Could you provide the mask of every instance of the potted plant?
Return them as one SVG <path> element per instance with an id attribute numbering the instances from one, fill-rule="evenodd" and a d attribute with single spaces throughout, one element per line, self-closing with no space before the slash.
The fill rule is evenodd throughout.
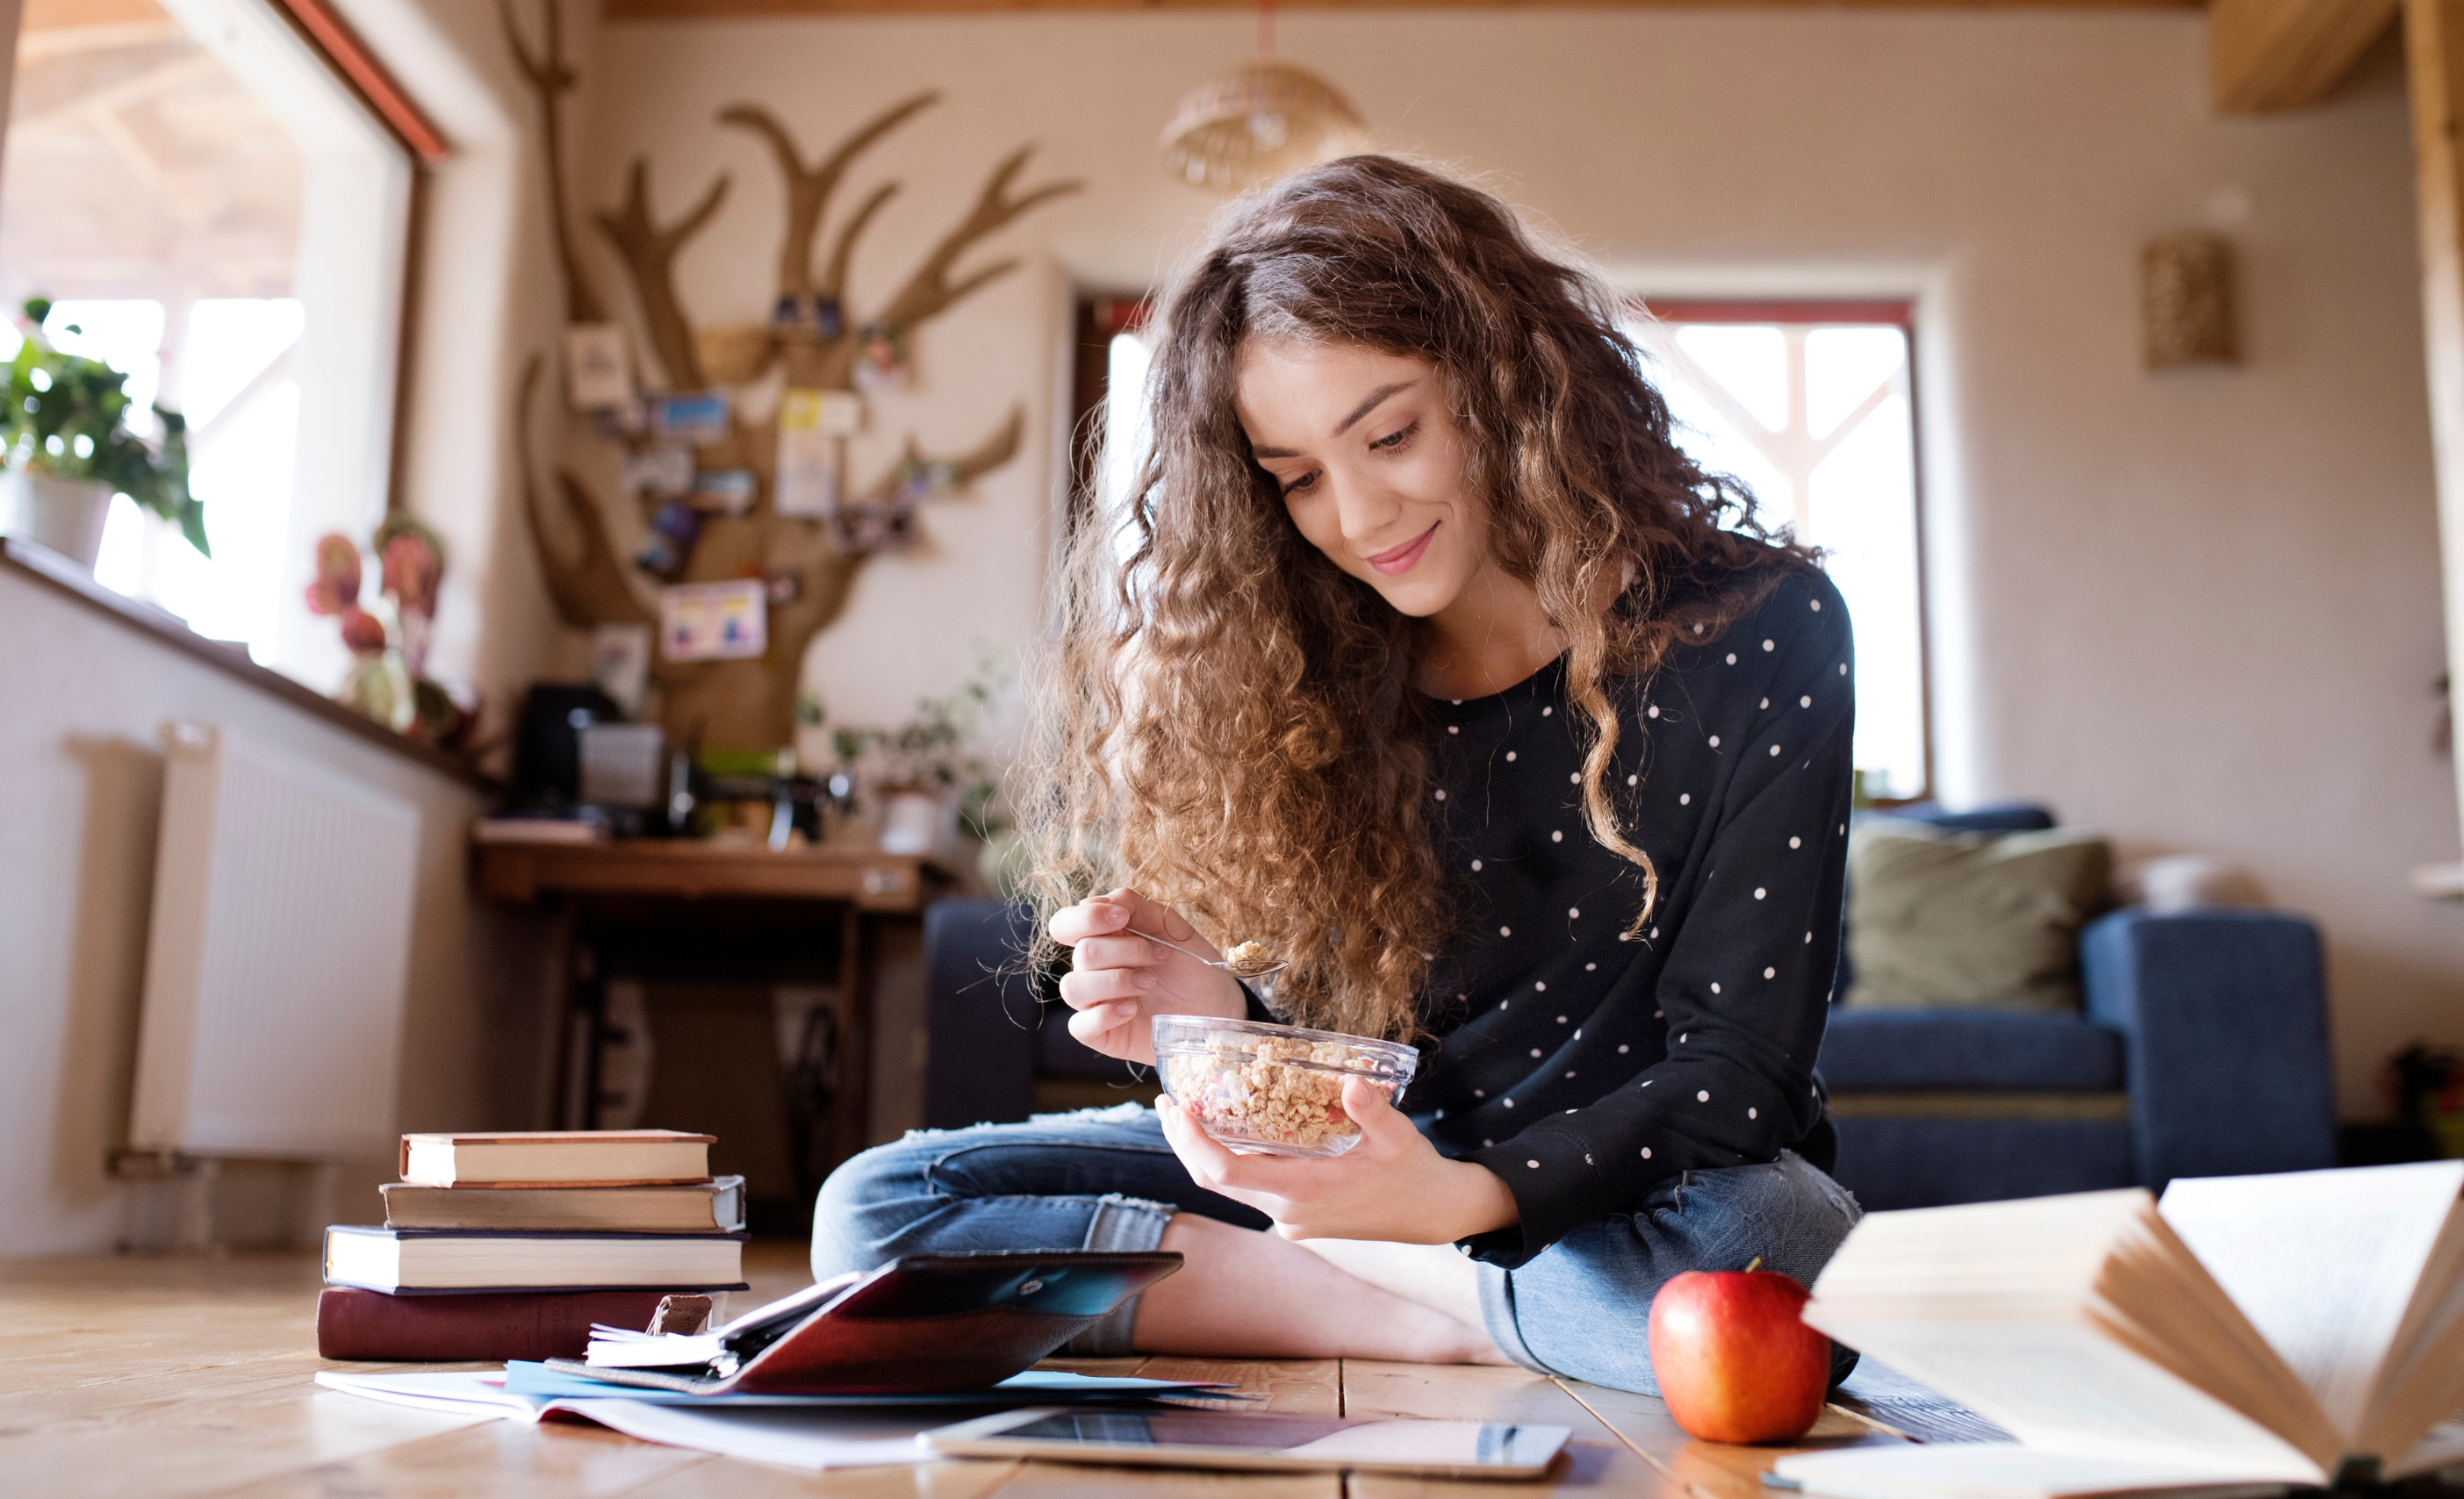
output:
<path id="1" fill-rule="evenodd" d="M 988 657 L 974 675 L 947 697 L 919 699 L 915 718 L 893 730 L 844 726 L 832 732 L 840 764 L 873 803 L 880 819 L 880 844 L 886 852 L 944 854 L 959 837 L 990 841 L 1006 827 L 1008 820 L 1001 804 L 1000 769 L 979 748 L 981 731 L 1006 683 L 999 662 Z"/>
<path id="2" fill-rule="evenodd" d="M 0 366 L 0 455 L 6 462 L 15 515 L 0 529 L 39 541 L 91 568 L 99 550 L 103 525 L 112 495 L 124 494 L 140 506 L 179 525 L 183 535 L 200 553 L 210 557 L 200 501 L 189 494 L 185 422 L 181 414 L 153 407 L 160 431 L 151 443 L 130 429 L 126 376 L 99 361 L 59 352 L 41 333 L 52 303 L 38 297 L 24 303 L 23 341 L 13 360 Z"/>
<path id="3" fill-rule="evenodd" d="M 316 542 L 316 580 L 305 591 L 305 602 L 311 613 L 339 619 L 342 642 L 353 652 L 354 664 L 337 694 L 339 700 L 399 733 L 457 750 L 475 726 L 475 716 L 424 672 L 444 568 L 444 543 L 432 529 L 407 514 L 394 513 L 376 528 L 373 547 L 380 568 L 380 609 L 390 613 L 394 625 L 362 606 L 363 558 L 359 545 L 343 533 L 328 533 Z"/>

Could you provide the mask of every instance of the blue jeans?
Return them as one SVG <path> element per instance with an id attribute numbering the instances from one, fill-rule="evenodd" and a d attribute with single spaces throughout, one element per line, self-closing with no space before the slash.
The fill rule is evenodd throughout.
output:
<path id="1" fill-rule="evenodd" d="M 817 1204 L 811 1263 L 816 1277 L 869 1268 L 907 1254 L 1067 1248 L 1153 1249 L 1175 1211 L 1188 1211 L 1254 1230 L 1270 1226 L 1265 1215 L 1197 1185 L 1172 1152 L 1152 1109 L 1126 1104 L 1012 1124 L 914 1134 L 847 1161 L 824 1185 Z M 1645 1394 L 1657 1394 L 1646 1343 L 1650 1302 L 1663 1281 L 1687 1269 L 1742 1269 L 1755 1258 L 1809 1286 L 1859 1215 L 1846 1190 L 1792 1152 L 1774 1162 L 1691 1173 L 1661 1182 L 1633 1207 L 1571 1233 L 1517 1269 L 1477 1267 L 1485 1329 L 1502 1352 L 1526 1368 Z M 1079 1355 L 1128 1353 L 1134 1299 L 1068 1345 Z M 1846 1377 L 1857 1356 L 1834 1345 L 1834 1381 Z"/>

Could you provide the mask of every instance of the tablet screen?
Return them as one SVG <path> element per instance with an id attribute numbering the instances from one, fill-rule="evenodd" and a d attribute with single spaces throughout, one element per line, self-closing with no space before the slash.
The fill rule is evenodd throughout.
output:
<path id="1" fill-rule="evenodd" d="M 1427 1472 L 1535 1471 L 1544 1468 L 1571 1434 L 1567 1427 L 1455 1421 L 1331 1419 L 1279 1414 L 1181 1410 L 1040 1411 L 967 1423 L 963 1436 L 977 1443 L 997 1442 L 1009 1450 L 1061 1458 L 1111 1452 L 1118 1461 L 1155 1461 L 1177 1455 L 1193 1459 L 1265 1459 L 1275 1466 L 1377 1467 Z"/>

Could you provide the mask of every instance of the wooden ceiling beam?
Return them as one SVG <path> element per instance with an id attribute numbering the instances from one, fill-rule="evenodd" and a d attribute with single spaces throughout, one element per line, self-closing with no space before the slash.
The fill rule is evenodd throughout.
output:
<path id="1" fill-rule="evenodd" d="M 1088 11 L 1227 11 L 1254 12 L 1259 0 L 608 0 L 605 15 L 611 19 L 696 19 L 751 17 Z M 1916 8 L 1975 10 L 2018 8 L 2196 10 L 2203 0 L 1278 0 L 1282 10 L 1477 9 L 1504 10 L 1538 6 L 1595 9 L 1650 9 L 1668 8 L 1873 10 Z M 2399 0 L 2383 0 L 2391 10 Z"/>
<path id="2" fill-rule="evenodd" d="M 2402 0 L 2413 121 L 2425 334 L 2450 681 L 2464 673 L 2464 0 Z M 2421 871 L 2415 882 L 2428 893 L 2457 894 L 2456 872 Z M 2460 795 L 2464 793 L 2464 756 L 2456 756 L 2454 766 Z"/>
<path id="3" fill-rule="evenodd" d="M 2230 113 L 2261 113 L 2298 108 L 2319 101 L 2342 82 L 2365 51 L 2393 24 L 2403 0 L 2214 0 L 2210 9 L 2209 31 L 2211 95 L 2217 110 Z"/>

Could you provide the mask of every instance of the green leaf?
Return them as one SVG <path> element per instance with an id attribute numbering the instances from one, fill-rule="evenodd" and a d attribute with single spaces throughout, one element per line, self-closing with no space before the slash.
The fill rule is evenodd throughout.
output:
<path id="1" fill-rule="evenodd" d="M 180 509 L 179 523 L 184 536 L 200 555 L 211 560 L 211 554 L 205 527 L 204 505 L 191 496 Z"/>

